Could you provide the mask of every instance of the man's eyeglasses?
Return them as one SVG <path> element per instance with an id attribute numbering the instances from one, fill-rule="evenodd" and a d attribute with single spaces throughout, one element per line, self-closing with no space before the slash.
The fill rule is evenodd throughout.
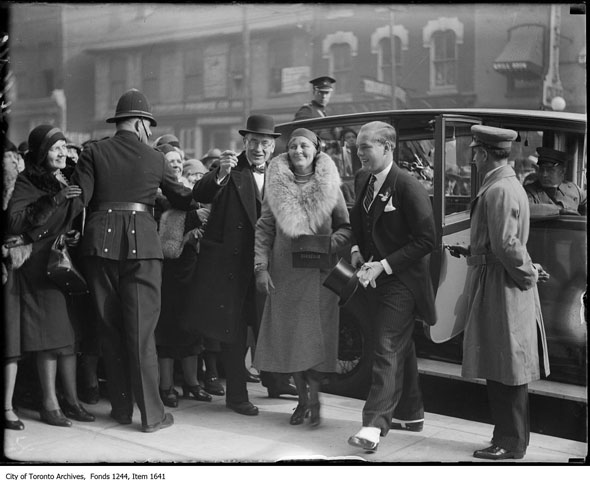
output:
<path id="1" fill-rule="evenodd" d="M 270 148 L 273 144 L 273 141 L 268 139 L 260 140 L 262 141 L 255 139 L 250 139 L 247 144 L 249 148 L 256 148 L 260 146 L 264 149 Z"/>

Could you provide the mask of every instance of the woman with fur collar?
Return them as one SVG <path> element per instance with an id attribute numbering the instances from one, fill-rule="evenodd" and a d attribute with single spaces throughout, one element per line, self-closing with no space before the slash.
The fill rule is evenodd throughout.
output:
<path id="1" fill-rule="evenodd" d="M 72 234 L 69 244 L 73 244 L 76 238 L 70 230 L 74 220 L 82 210 L 80 187 L 69 184 L 61 172 L 66 163 L 66 138 L 58 128 L 48 125 L 41 125 L 32 130 L 28 138 L 29 150 L 25 159 L 26 169 L 17 177 L 12 197 L 9 202 L 7 216 L 7 230 L 9 234 L 22 235 L 32 246 L 31 254 L 21 267 L 14 271 L 15 287 L 20 297 L 21 342 L 23 352 L 34 352 L 42 390 L 41 420 L 53 426 L 70 427 L 71 422 L 67 417 L 80 421 L 94 421 L 94 417 L 80 405 L 76 390 L 76 336 L 71 317 L 72 301 L 48 277 L 46 271 L 50 249 L 57 236 L 67 232 Z M 56 375 L 59 370 L 65 400 L 60 408 L 56 393 Z"/>
<path id="2" fill-rule="evenodd" d="M 254 366 L 259 370 L 292 374 L 298 390 L 299 402 L 290 420 L 291 425 L 301 424 L 310 413 L 311 423 L 315 427 L 320 423 L 319 406 L 319 392 L 321 380 L 328 374 L 336 372 L 338 345 L 338 297 L 322 285 L 328 271 L 318 268 L 294 268 L 292 261 L 292 241 L 303 235 L 329 235 L 331 254 L 336 254 L 349 247 L 351 235 L 348 212 L 341 189 L 341 180 L 336 166 L 332 159 L 320 150 L 320 140 L 313 132 L 300 127 L 292 133 L 288 143 L 288 152 L 270 160 L 267 170 L 266 186 L 261 216 L 256 225 L 255 242 L 255 266 L 257 289 L 267 295 L 257 343 Z"/>

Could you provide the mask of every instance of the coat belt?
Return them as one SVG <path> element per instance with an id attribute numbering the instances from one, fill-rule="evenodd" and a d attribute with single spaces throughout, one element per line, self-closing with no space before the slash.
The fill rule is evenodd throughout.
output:
<path id="1" fill-rule="evenodd" d="M 490 264 L 499 263 L 498 258 L 492 253 L 487 253 L 489 254 L 471 255 L 466 258 L 467 264 L 469 266 L 483 265 Z"/>
<path id="2" fill-rule="evenodd" d="M 91 204 L 89 207 L 91 211 L 111 211 L 115 210 L 120 211 L 140 211 L 149 213 L 154 215 L 154 207 L 150 205 L 142 203 L 134 202 L 102 202 L 95 204 Z"/>

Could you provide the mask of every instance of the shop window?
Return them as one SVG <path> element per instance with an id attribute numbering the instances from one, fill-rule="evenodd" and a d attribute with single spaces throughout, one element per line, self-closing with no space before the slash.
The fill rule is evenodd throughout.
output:
<path id="1" fill-rule="evenodd" d="M 337 81 L 338 88 L 337 86 L 338 93 L 346 93 L 351 91 L 351 83 L 352 65 L 351 48 L 349 44 L 345 43 L 333 44 L 331 50 L 331 71 L 333 76 Z"/>
<path id="2" fill-rule="evenodd" d="M 126 84 L 126 63 L 124 57 L 113 57 L 110 61 L 110 101 L 111 105 L 115 105 L 120 97 L 125 92 Z"/>
<path id="3" fill-rule="evenodd" d="M 378 56 L 378 66 L 377 79 L 381 82 L 388 84 L 391 84 L 391 76 L 392 72 L 391 63 L 392 58 L 391 47 L 391 39 L 388 37 L 384 37 L 379 41 Z M 400 38 L 394 35 L 394 48 L 395 48 L 393 57 L 395 60 L 396 85 L 399 85 L 402 72 L 402 44 Z"/>
<path id="4" fill-rule="evenodd" d="M 201 50 L 196 47 L 192 47 L 192 48 L 184 52 L 184 97 L 187 99 L 192 99 L 201 97 L 204 93 L 203 62 L 202 54 Z"/>
<path id="5" fill-rule="evenodd" d="M 151 103 L 155 103 L 159 101 L 159 70 L 160 64 L 158 55 L 150 52 L 143 55 L 142 60 L 142 91 Z"/>
<path id="6" fill-rule="evenodd" d="M 230 86 L 230 98 L 242 98 L 244 94 L 245 70 L 244 49 L 242 44 L 235 44 L 230 47 L 229 62 Z"/>
<path id="7" fill-rule="evenodd" d="M 452 93 L 457 91 L 458 49 L 458 45 L 463 44 L 463 24 L 456 18 L 450 18 L 442 17 L 438 19 L 430 21 L 423 30 L 423 45 L 430 50 L 430 93 Z"/>
<path id="8" fill-rule="evenodd" d="M 283 69 L 292 66 L 292 41 L 289 39 L 273 39 L 269 44 L 269 89 L 271 94 L 279 94 L 283 91 L 282 78 L 282 73 Z"/>

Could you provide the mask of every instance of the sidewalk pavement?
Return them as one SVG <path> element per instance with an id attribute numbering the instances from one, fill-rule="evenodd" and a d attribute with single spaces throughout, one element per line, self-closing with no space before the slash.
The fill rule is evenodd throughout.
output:
<path id="1" fill-rule="evenodd" d="M 96 405 L 85 406 L 98 418 L 91 423 L 75 422 L 72 428 L 55 427 L 42 423 L 37 412 L 22 409 L 18 412 L 25 425 L 24 431 L 6 431 L 4 441 L 4 461 L 51 464 L 140 463 L 236 463 L 261 464 L 280 462 L 320 462 L 329 460 L 342 462 L 399 463 L 489 463 L 472 457 L 473 450 L 488 446 L 493 426 L 426 412 L 424 431 L 417 433 L 392 430 L 381 442 L 376 452 L 368 453 L 347 444 L 347 439 L 360 429 L 362 400 L 322 394 L 322 424 L 315 428 L 308 425 L 290 426 L 289 419 L 297 403 L 294 397 L 270 399 L 261 384 L 248 384 L 250 399 L 260 410 L 260 415 L 253 417 L 239 415 L 225 407 L 225 397 L 214 397 L 211 403 L 181 398 L 177 409 L 165 408 L 174 415 L 175 423 L 172 427 L 153 433 L 140 432 L 139 413 L 136 408 L 132 425 L 120 425 L 109 417 L 110 405 L 104 398 Z M 532 433 L 529 448 L 524 459 L 513 462 L 566 464 L 570 462 L 581 463 L 588 453 L 587 443 L 578 442 Z"/>

